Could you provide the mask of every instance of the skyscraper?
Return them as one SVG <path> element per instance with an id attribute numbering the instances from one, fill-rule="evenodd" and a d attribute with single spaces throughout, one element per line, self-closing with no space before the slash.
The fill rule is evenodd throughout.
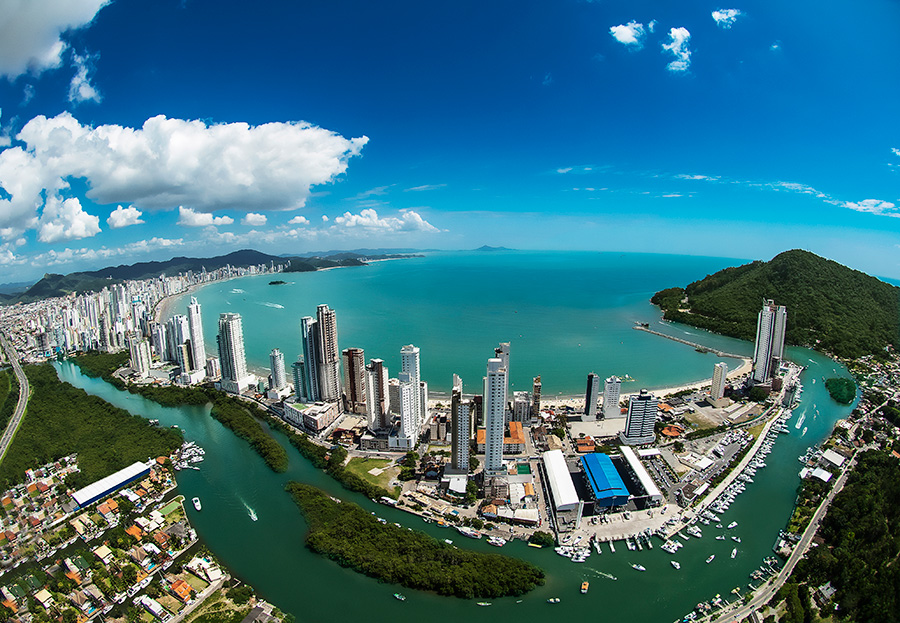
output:
<path id="1" fill-rule="evenodd" d="M 592 372 L 588 374 L 586 392 L 585 396 L 584 415 L 584 420 L 596 420 L 598 411 L 599 391 L 600 382 L 599 375 Z"/>
<path id="2" fill-rule="evenodd" d="M 340 352 L 338 346 L 338 337 L 335 311 L 329 308 L 328 305 L 322 304 L 317 307 L 317 323 L 319 340 L 318 351 L 319 399 L 328 402 L 341 402 Z"/>
<path id="3" fill-rule="evenodd" d="M 319 348 L 318 344 L 319 338 L 317 327 L 317 321 L 311 317 L 307 316 L 301 319 L 301 337 L 304 380 L 302 384 L 302 394 L 298 395 L 299 399 L 304 402 L 315 402 L 320 399 L 318 370 L 317 361 Z"/>
<path id="4" fill-rule="evenodd" d="M 621 380 L 615 376 L 611 376 L 606 379 L 604 389 L 602 410 L 604 418 L 608 419 L 615 418 L 621 418 L 620 400 Z"/>
<path id="5" fill-rule="evenodd" d="M 786 310 L 784 306 L 776 306 L 773 300 L 765 300 L 758 316 L 758 322 L 753 361 L 752 381 L 763 384 L 769 382 L 780 364 L 783 355 L 784 337 L 786 325 Z"/>
<path id="6" fill-rule="evenodd" d="M 300 355 L 297 360 L 291 364 L 293 382 L 294 384 L 294 396 L 296 400 L 302 403 L 307 401 L 308 391 L 306 388 L 308 381 L 305 370 L 305 364 L 303 355 Z"/>
<path id="7" fill-rule="evenodd" d="M 420 366 L 420 349 L 411 344 L 401 347 L 401 373 L 406 373 L 409 377 L 409 381 L 416 387 L 416 393 L 415 416 L 420 425 L 424 420 L 426 416 L 426 402 L 427 398 L 421 383 Z"/>
<path id="8" fill-rule="evenodd" d="M 724 391 L 728 368 L 727 363 L 723 362 L 715 363 L 713 374 L 710 395 L 711 400 L 720 400 L 724 395 Z"/>
<path id="9" fill-rule="evenodd" d="M 620 435 L 621 441 L 627 445 L 641 445 L 651 443 L 655 440 L 655 425 L 658 406 L 658 400 L 644 388 L 639 395 L 630 396 L 625 430 Z"/>
<path id="10" fill-rule="evenodd" d="M 173 350 L 171 360 L 175 362 L 179 365 L 181 375 L 188 373 L 193 369 L 193 364 L 191 360 L 192 354 L 192 350 L 190 346 L 190 327 L 188 319 L 185 315 L 176 314 L 169 320 L 170 326 L 170 346 Z"/>
<path id="11" fill-rule="evenodd" d="M 206 354 L 202 326 L 201 309 L 200 305 L 195 297 L 191 297 L 188 309 L 188 319 L 191 357 L 191 370 L 203 370 L 205 375 Z"/>
<path id="12" fill-rule="evenodd" d="M 541 396 L 542 388 L 541 375 L 533 378 L 532 399 L 532 406 L 531 404 L 532 411 L 531 416 L 532 422 L 537 422 L 540 416 L 541 404 Z"/>
<path id="13" fill-rule="evenodd" d="M 453 387 L 451 397 L 451 424 L 452 436 L 451 459 L 451 469 L 463 473 L 469 472 L 471 403 L 463 401 L 462 390 L 462 382 L 459 375 L 453 374 Z"/>
<path id="14" fill-rule="evenodd" d="M 279 390 L 287 386 L 287 382 L 284 357 L 282 352 L 276 348 L 270 352 L 271 385 L 270 389 Z"/>
<path id="15" fill-rule="evenodd" d="M 344 377 L 343 382 L 343 407 L 346 412 L 363 415 L 367 415 L 367 375 L 364 351 L 359 348 L 350 348 L 342 351 Z"/>
<path id="16" fill-rule="evenodd" d="M 381 359 L 371 359 L 366 368 L 366 379 L 367 399 L 366 404 L 367 426 L 370 431 L 384 430 L 390 427 L 389 380 L 389 374 Z"/>
<path id="17" fill-rule="evenodd" d="M 504 471 L 502 451 L 505 428 L 505 415 L 507 399 L 506 385 L 507 379 L 507 374 L 501 358 L 492 358 L 487 360 L 487 370 L 483 382 L 483 405 L 486 434 L 485 441 L 485 474 L 489 476 L 501 475 Z"/>
<path id="18" fill-rule="evenodd" d="M 414 384 L 408 372 L 402 372 L 398 375 L 399 385 L 399 398 L 400 427 L 396 438 L 398 450 L 412 450 L 417 445 L 421 421 L 417 418 L 419 394 L 418 384 Z"/>
<path id="19" fill-rule="evenodd" d="M 224 390 L 233 393 L 240 393 L 254 381 L 247 372 L 241 317 L 238 313 L 221 313 L 219 319 L 219 331 L 217 337 L 217 341 L 221 370 L 221 385 Z"/>
<path id="20" fill-rule="evenodd" d="M 131 333 L 127 339 L 130 353 L 130 366 L 136 375 L 141 378 L 146 378 L 150 376 L 151 360 L 149 342 L 137 333 Z"/>

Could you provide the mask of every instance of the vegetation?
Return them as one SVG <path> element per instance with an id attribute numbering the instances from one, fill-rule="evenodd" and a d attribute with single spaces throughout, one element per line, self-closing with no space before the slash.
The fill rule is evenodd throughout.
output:
<path id="1" fill-rule="evenodd" d="M 868 451 L 858 456 L 858 461 L 845 486 L 832 503 L 819 531 L 826 545 L 812 549 L 798 566 L 793 578 L 813 589 L 829 581 L 837 592 L 834 600 L 838 607 L 837 616 L 842 620 L 863 623 L 900 620 L 900 567 L 897 563 L 900 545 L 900 465 L 896 459 L 880 451 Z"/>
<path id="2" fill-rule="evenodd" d="M 78 488 L 100 479 L 137 461 L 145 461 L 149 458 L 169 454 L 181 445 L 183 439 L 180 430 L 153 427 L 143 418 L 133 415 L 58 379 L 54 368 L 48 364 L 25 367 L 32 389 L 27 414 L 0 467 L 0 484 L 4 489 L 21 482 L 27 469 L 34 468 L 77 451 L 80 472 L 69 477 L 67 485 Z"/>
<path id="3" fill-rule="evenodd" d="M 667 319 L 747 340 L 754 339 L 758 313 L 763 299 L 770 299 L 788 308 L 786 340 L 790 344 L 808 345 L 845 357 L 855 357 L 872 353 L 881 353 L 888 344 L 900 347 L 900 289 L 860 272 L 802 250 L 783 252 L 768 262 L 757 261 L 743 266 L 727 268 L 682 288 L 669 288 L 656 293 L 650 300 L 662 309 Z"/>
<path id="4" fill-rule="evenodd" d="M 0 430 L 4 430 L 12 415 L 18 402 L 19 390 L 19 385 L 18 380 L 15 375 L 11 370 L 0 371 Z"/>
<path id="5" fill-rule="evenodd" d="M 852 379 L 846 378 L 830 378 L 825 381 L 827 390 L 833 399 L 840 404 L 846 405 L 851 404 L 856 397 L 856 392 L 857 388 L 856 384 Z"/>
<path id="6" fill-rule="evenodd" d="M 826 483 L 816 478 L 809 478 L 801 481 L 797 491 L 798 495 L 794 511 L 788 524 L 787 531 L 792 533 L 799 534 L 803 533 L 807 527 L 815 511 L 832 487 L 832 482 Z"/>
<path id="7" fill-rule="evenodd" d="M 261 410 L 252 405 L 246 405 L 239 400 L 217 391 L 211 390 L 206 393 L 212 404 L 211 415 L 241 438 L 246 440 L 263 459 L 272 470 L 279 473 L 286 471 L 288 464 L 288 458 L 286 450 L 266 431 L 254 415 L 264 414 Z"/>
<path id="8" fill-rule="evenodd" d="M 490 598 L 523 594 L 543 583 L 544 574 L 540 569 L 526 562 L 498 554 L 488 554 L 455 548 L 423 533 L 381 523 L 362 508 L 349 502 L 338 503 L 318 488 L 292 481 L 286 488 L 307 520 L 310 530 L 306 538 L 307 547 L 341 565 L 385 582 L 400 584 L 408 588 L 433 591 L 443 595 L 453 595 L 464 598 Z"/>
<path id="9" fill-rule="evenodd" d="M 555 539 L 552 533 L 538 530 L 533 533 L 528 542 L 545 547 L 551 547 L 555 545 Z"/>
<path id="10" fill-rule="evenodd" d="M 392 461 L 388 459 L 378 459 L 359 457 L 354 457 L 346 464 L 345 469 L 353 473 L 363 479 L 377 486 L 379 486 L 387 490 L 389 484 L 396 474 L 398 470 L 392 466 Z M 379 469 L 383 470 L 380 474 L 376 475 L 369 473 L 371 469 Z"/>

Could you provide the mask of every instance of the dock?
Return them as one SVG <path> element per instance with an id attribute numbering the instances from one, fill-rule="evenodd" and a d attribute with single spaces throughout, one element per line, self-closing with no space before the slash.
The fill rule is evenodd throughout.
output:
<path id="1" fill-rule="evenodd" d="M 638 323 L 633 326 L 633 329 L 642 331 L 684 344 L 703 351 L 712 353 L 720 357 L 725 357 L 739 359 L 747 359 L 747 355 L 742 355 L 726 352 L 697 343 L 673 336 L 657 331 L 651 329 Z"/>

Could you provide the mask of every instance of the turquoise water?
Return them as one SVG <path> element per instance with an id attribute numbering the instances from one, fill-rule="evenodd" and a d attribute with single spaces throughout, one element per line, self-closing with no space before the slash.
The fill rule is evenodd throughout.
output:
<path id="1" fill-rule="evenodd" d="M 496 600 L 491 608 L 481 608 L 472 602 L 403 589 L 408 601 L 398 602 L 390 596 L 398 587 L 371 580 L 312 554 L 303 547 L 304 522 L 282 487 L 290 479 L 308 482 L 395 521 L 471 549 L 497 551 L 482 541 L 470 540 L 343 490 L 322 472 L 316 470 L 276 433 L 289 452 L 290 464 L 287 474 L 273 474 L 252 450 L 199 408 L 165 408 L 118 390 L 100 380 L 84 377 L 71 364 L 58 364 L 60 377 L 136 414 L 183 428 L 187 437 L 207 449 L 201 471 L 180 471 L 178 481 L 182 494 L 203 499 L 203 512 L 187 509 L 202 538 L 238 576 L 255 586 L 261 595 L 304 621 L 364 620 L 369 621 L 457 620 L 490 621 L 509 616 L 525 622 L 546 620 L 547 616 L 622 618 L 634 623 L 672 621 L 718 592 L 727 597 L 734 586 L 747 587 L 748 575 L 770 553 L 777 534 L 790 516 L 799 479 L 797 456 L 829 434 L 835 420 L 850 412 L 831 401 L 820 378 L 847 372 L 827 358 L 809 350 L 790 348 L 789 358 L 809 367 L 802 377 L 806 391 L 787 435 L 781 435 L 767 463 L 723 518 L 740 522 L 735 532 L 743 538 L 734 561 L 728 557 L 734 543 L 715 541 L 708 528 L 702 540 L 692 539 L 675 557 L 683 566 L 678 572 L 669 565 L 670 557 L 658 548 L 629 553 L 622 542 L 615 553 L 594 554 L 585 564 L 574 564 L 548 550 L 536 550 L 516 541 L 501 551 L 533 562 L 547 571 L 547 584 L 522 598 Z M 450 346 L 434 343 L 435 355 L 423 361 L 423 370 L 447 372 L 457 365 L 468 365 L 480 374 L 482 362 L 468 363 L 472 351 L 491 351 L 503 323 L 478 321 L 482 306 L 475 298 L 455 299 L 455 314 L 492 328 L 472 332 L 459 323 L 429 329 L 429 322 L 441 323 L 446 316 L 430 316 L 406 325 L 391 326 L 388 290 L 396 290 L 396 275 L 412 272 L 428 284 L 445 278 L 431 275 L 428 267 L 471 263 L 473 276 L 499 260 L 514 274 L 521 272 L 511 254 L 505 257 L 428 258 L 409 267 L 414 260 L 380 263 L 367 268 L 290 276 L 295 285 L 281 290 L 249 278 L 199 291 L 200 302 L 239 305 L 247 323 L 260 330 L 244 331 L 255 345 L 261 335 L 278 337 L 268 320 L 296 305 L 290 316 L 310 313 L 318 302 L 331 302 L 338 310 L 343 345 L 403 344 L 397 333 L 414 328 L 421 337 L 456 335 Z M 592 317 L 605 319 L 602 332 L 584 324 L 581 338 L 568 344 L 548 326 L 540 337 L 524 338 L 512 364 L 515 378 L 530 381 L 529 356 L 544 364 L 540 373 L 559 380 L 555 391 L 580 392 L 582 371 L 568 359 L 581 355 L 577 343 L 594 345 L 586 359 L 602 374 L 630 363 L 626 371 L 650 384 L 685 382 L 703 375 L 714 360 L 688 347 L 629 329 L 635 313 L 655 323 L 657 316 L 645 303 L 648 290 L 701 277 L 725 260 L 663 257 L 665 269 L 681 277 L 662 283 L 649 273 L 654 256 L 602 258 L 604 264 L 585 271 L 592 278 L 625 266 L 643 275 L 642 294 L 636 284 L 603 289 L 613 300 L 604 301 L 596 289 L 591 300 L 603 302 L 593 309 L 569 292 L 555 311 L 544 289 L 526 292 L 510 285 L 505 291 L 516 300 L 492 306 L 519 312 L 516 316 L 533 319 L 549 314 L 581 319 Z M 669 331 L 732 352 L 748 352 L 752 345 L 669 324 Z M 347 302 L 349 283 L 369 282 L 362 291 L 384 293 L 377 313 L 367 314 Z M 549 265 L 528 271 L 561 279 L 566 264 L 560 253 Z M 631 349 L 645 354 L 631 359 L 614 347 L 616 334 Z M 554 357 L 535 356 L 540 344 L 555 344 Z M 808 429 L 803 437 L 792 425 L 803 411 Z M 432 314 L 442 307 L 435 298 L 420 304 Z M 272 346 L 268 343 L 254 346 L 259 362 Z M 558 334 L 578 336 L 576 327 L 557 326 Z M 367 319 L 391 332 L 387 339 L 366 323 Z M 590 593 L 581 596 L 579 586 L 585 578 L 591 582 Z M 286 305 L 284 311 L 259 304 L 259 300 Z M 644 564 L 647 573 L 632 571 L 630 563 Z M 545 599 L 560 596 L 561 604 L 547 605 Z M 228 294 L 233 287 L 245 290 L 242 297 Z M 256 511 L 260 521 L 250 521 L 249 507 Z M 709 554 L 717 554 L 712 565 L 703 563 Z M 530 310 L 533 296 L 540 311 Z M 496 316 L 510 323 L 504 310 Z"/>
<path id="2" fill-rule="evenodd" d="M 410 342 L 421 348 L 421 373 L 432 391 L 449 392 L 453 373 L 461 375 L 467 391 L 477 392 L 488 360 L 498 342 L 511 342 L 510 390 L 530 389 L 533 376 L 542 375 L 544 395 L 583 393 L 587 374 L 634 376 L 636 385 L 663 386 L 712 376 L 715 355 L 697 353 L 688 347 L 631 329 L 635 321 L 658 323 L 659 313 L 648 301 L 654 292 L 673 285 L 684 285 L 742 260 L 663 255 L 573 252 L 496 252 L 492 253 L 441 253 L 419 258 L 379 262 L 363 267 L 282 275 L 288 285 L 270 286 L 271 276 L 252 277 L 209 285 L 195 293 L 202 306 L 205 339 L 209 349 L 214 347 L 219 313 L 236 311 L 242 315 L 248 365 L 266 375 L 271 348 L 281 349 L 289 363 L 300 353 L 299 322 L 303 315 L 315 316 L 316 305 L 324 303 L 336 310 L 340 348 L 364 347 L 367 358 L 381 357 L 395 376 L 399 369 L 399 349 Z M 717 336 L 708 336 L 710 343 L 727 352 L 752 355 L 752 344 Z M 171 313 L 186 313 L 186 296 L 170 307 Z M 702 332 L 688 329 L 687 339 Z"/>

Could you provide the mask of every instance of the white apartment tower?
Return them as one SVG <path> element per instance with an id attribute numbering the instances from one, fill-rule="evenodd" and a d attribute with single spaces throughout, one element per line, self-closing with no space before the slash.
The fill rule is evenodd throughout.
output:
<path id="1" fill-rule="evenodd" d="M 135 374 L 141 378 L 146 378 L 150 376 L 151 358 L 150 347 L 148 341 L 135 333 L 128 336 L 128 344 L 131 358 L 130 365 Z"/>
<path id="2" fill-rule="evenodd" d="M 287 386 L 287 381 L 284 356 L 279 349 L 275 348 L 270 353 L 271 386 L 270 389 L 279 390 Z"/>
<path id="3" fill-rule="evenodd" d="M 770 381 L 774 375 L 782 359 L 786 324 L 786 310 L 784 306 L 776 306 L 773 300 L 766 300 L 758 316 L 758 322 L 753 361 L 752 381 L 763 384 Z"/>
<path id="4" fill-rule="evenodd" d="M 471 402 L 463 402 L 462 389 L 462 382 L 459 376 L 454 373 L 453 380 L 453 387 L 451 397 L 451 424 L 452 430 L 451 468 L 460 473 L 469 473 L 470 438 Z"/>
<path id="5" fill-rule="evenodd" d="M 718 362 L 714 367 L 710 395 L 711 400 L 718 400 L 723 398 L 728 369 L 727 363 L 723 362 Z"/>
<path id="6" fill-rule="evenodd" d="M 346 412 L 363 415 L 367 415 L 367 400 L 368 396 L 367 385 L 367 374 L 364 350 L 359 348 L 350 348 L 342 351 L 343 367 L 343 407 Z"/>
<path id="7" fill-rule="evenodd" d="M 400 428 L 397 436 L 398 450 L 413 450 L 417 444 L 421 421 L 417 418 L 419 397 L 418 384 L 414 384 L 409 374 L 402 371 L 399 375 L 399 400 Z"/>
<path id="8" fill-rule="evenodd" d="M 247 371 L 242 328 L 242 320 L 240 314 L 234 313 L 221 313 L 219 319 L 219 329 L 217 340 L 221 370 L 221 388 L 232 393 L 240 393 L 254 381 Z"/>
<path id="9" fill-rule="evenodd" d="M 318 364 L 320 400 L 327 402 L 341 402 L 340 352 L 338 346 L 337 328 L 335 311 L 323 303 L 317 307 L 317 320 L 319 340 Z"/>
<path id="10" fill-rule="evenodd" d="M 627 445 L 640 445 L 652 443 L 655 439 L 655 425 L 658 406 L 658 400 L 644 388 L 639 395 L 630 395 L 625 429 L 620 435 L 621 442 Z"/>
<path id="11" fill-rule="evenodd" d="M 598 410 L 599 395 L 600 379 L 598 374 L 592 373 L 588 374 L 585 398 L 584 413 L 584 420 L 591 421 L 597 420 Z"/>
<path id="12" fill-rule="evenodd" d="M 400 352 L 401 356 L 401 372 L 408 375 L 410 383 L 412 383 L 416 389 L 417 400 L 415 407 L 415 417 L 420 424 L 424 421 L 427 412 L 426 407 L 427 401 L 426 390 L 422 385 L 420 371 L 420 349 L 411 344 L 402 347 Z"/>
<path id="13" fill-rule="evenodd" d="M 490 476 L 500 475 L 504 472 L 503 465 L 503 441 L 505 429 L 505 415 L 507 400 L 507 373 L 501 358 L 492 358 L 487 360 L 487 372 L 483 382 L 483 409 L 486 432 L 485 443 L 485 475 Z"/>
<path id="14" fill-rule="evenodd" d="M 606 379 L 604 388 L 602 409 L 603 417 L 607 419 L 618 418 L 622 417 L 620 405 L 621 380 L 615 376 L 611 376 Z"/>
<path id="15" fill-rule="evenodd" d="M 370 431 L 384 430 L 390 427 L 390 416 L 389 377 L 388 370 L 382 359 L 371 359 L 366 368 L 366 381 L 367 399 L 366 404 L 367 426 Z"/>
<path id="16" fill-rule="evenodd" d="M 191 370 L 204 370 L 206 361 L 206 354 L 203 334 L 201 312 L 201 307 L 196 298 L 192 296 L 188 308 L 188 319 L 191 357 Z"/>

